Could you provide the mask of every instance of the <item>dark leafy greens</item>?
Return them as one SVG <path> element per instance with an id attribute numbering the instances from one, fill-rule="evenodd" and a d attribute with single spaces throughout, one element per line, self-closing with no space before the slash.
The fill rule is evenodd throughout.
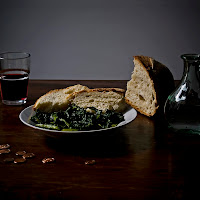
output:
<path id="1" fill-rule="evenodd" d="M 124 117 L 122 113 L 118 113 L 110 110 L 105 111 L 107 112 L 103 112 L 93 107 L 92 107 L 85 109 L 80 107 L 73 104 L 72 105 L 68 107 L 65 111 L 61 111 L 50 113 L 44 113 L 37 109 L 35 115 L 31 117 L 31 121 L 33 122 L 39 127 L 50 129 L 65 131 L 86 130 L 90 130 L 103 129 L 112 127 L 117 126 L 120 122 L 124 121 Z"/>

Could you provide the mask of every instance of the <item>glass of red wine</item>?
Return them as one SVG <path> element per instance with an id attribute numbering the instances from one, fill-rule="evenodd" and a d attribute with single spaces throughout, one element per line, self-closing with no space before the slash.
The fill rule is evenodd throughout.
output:
<path id="1" fill-rule="evenodd" d="M 30 59 L 31 55 L 29 53 L 21 52 L 8 52 L 4 53 L 0 53 L 0 87 L 2 102 L 7 105 L 20 105 L 25 104 L 27 100 L 28 90 L 28 86 L 30 70 Z"/>

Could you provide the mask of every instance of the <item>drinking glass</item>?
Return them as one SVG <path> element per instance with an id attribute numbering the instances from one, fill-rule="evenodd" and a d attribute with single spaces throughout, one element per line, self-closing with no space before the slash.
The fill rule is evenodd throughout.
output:
<path id="1" fill-rule="evenodd" d="M 29 53 L 21 52 L 8 52 L 4 53 L 0 53 L 0 86 L 2 102 L 7 105 L 20 105 L 25 104 L 27 100 L 28 90 L 28 86 L 30 70 L 30 59 L 31 55 Z"/>

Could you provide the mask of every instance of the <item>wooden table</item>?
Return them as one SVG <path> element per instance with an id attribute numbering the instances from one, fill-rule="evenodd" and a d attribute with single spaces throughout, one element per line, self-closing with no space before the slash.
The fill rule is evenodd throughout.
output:
<path id="1" fill-rule="evenodd" d="M 154 200 L 159 199 L 199 199 L 200 187 L 200 137 L 196 136 L 175 136 L 166 128 L 166 124 L 162 117 L 149 118 L 138 113 L 137 119 L 121 128 L 114 129 L 111 131 L 105 131 L 100 134 L 76 135 L 55 138 L 46 136 L 43 131 L 36 130 L 23 124 L 19 119 L 19 115 L 22 110 L 35 102 L 38 97 L 52 89 L 61 88 L 79 83 L 93 88 L 98 87 L 117 87 L 126 88 L 126 81 L 47 81 L 31 80 L 29 86 L 29 93 L 27 105 L 21 106 L 7 106 L 0 103 L 0 144 L 11 144 L 11 154 L 0 154 L 0 199 L 4 200 L 9 199 L 35 199 L 125 199 L 150 199 Z M 34 153 L 36 157 L 28 159 L 26 163 L 17 164 L 11 163 L 5 163 L 4 159 L 10 157 L 17 157 L 15 153 L 22 150 Z M 42 159 L 46 157 L 55 157 L 56 163 L 43 164 Z M 96 165 L 84 165 L 87 160 L 96 160 Z"/>

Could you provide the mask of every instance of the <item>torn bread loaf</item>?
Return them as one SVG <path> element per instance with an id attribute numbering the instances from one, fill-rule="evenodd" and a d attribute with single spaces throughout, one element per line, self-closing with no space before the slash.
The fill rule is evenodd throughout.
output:
<path id="1" fill-rule="evenodd" d="M 80 90 L 85 90 L 90 89 L 86 86 L 82 86 L 84 85 L 77 84 L 77 85 L 72 86 L 62 89 L 58 89 L 52 90 L 47 93 L 39 98 L 36 102 L 33 107 L 33 111 L 34 110 L 38 109 L 43 112 L 50 113 L 55 111 L 64 110 L 67 108 L 70 103 L 70 96 L 75 92 L 82 91 Z"/>
<path id="2" fill-rule="evenodd" d="M 108 109 L 109 110 L 113 110 L 117 112 L 122 112 L 126 109 L 127 105 L 125 101 L 125 90 L 118 88 L 98 88 L 94 89 L 85 90 L 78 92 L 74 93 L 71 97 L 71 102 L 79 106 L 80 107 L 86 108 L 90 107 L 94 107 L 104 112 Z"/>
<path id="3" fill-rule="evenodd" d="M 173 90 L 175 88 L 174 83 L 174 79 L 172 74 L 166 66 L 150 57 L 144 56 L 133 56 L 134 68 L 133 72 L 131 76 L 131 80 L 127 84 L 127 89 L 125 94 L 125 98 L 126 102 L 138 111 L 143 114 L 147 116 L 153 116 L 157 112 L 158 108 L 163 109 L 166 100 L 168 96 Z"/>

